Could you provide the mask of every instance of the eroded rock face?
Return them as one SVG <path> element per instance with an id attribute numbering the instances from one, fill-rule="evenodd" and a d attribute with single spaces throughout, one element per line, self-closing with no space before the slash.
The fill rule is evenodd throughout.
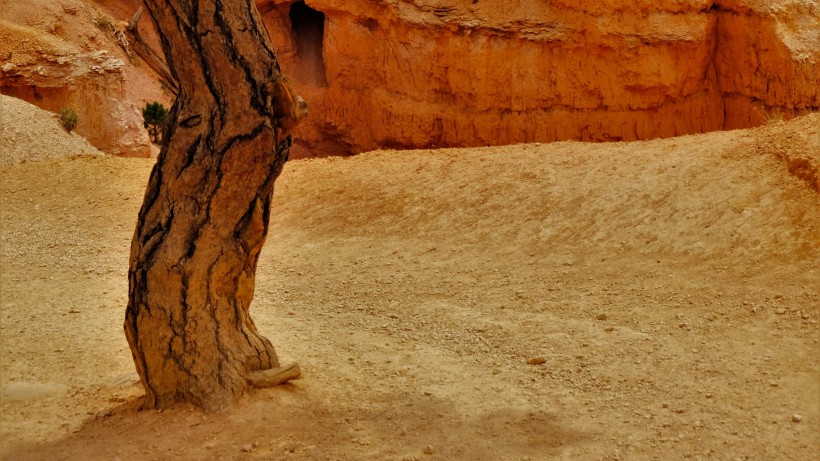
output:
<path id="1" fill-rule="evenodd" d="M 726 115 L 725 128 L 733 129 L 758 125 L 769 116 L 789 116 L 820 110 L 820 3 L 812 0 L 767 1 L 761 0 L 727 0 L 720 3 L 720 18 L 716 32 L 718 43 L 714 57 L 714 64 L 718 74 L 718 81 L 724 101 Z"/>
<path id="2" fill-rule="evenodd" d="M 767 114 L 781 113 L 787 116 L 820 109 L 820 38 L 820 6 L 812 0 L 728 0 L 720 2 L 701 0 L 628 1 L 534 0 L 509 1 L 495 0 L 308 0 L 304 2 L 257 0 L 285 70 L 310 105 L 311 115 L 296 134 L 305 154 L 353 153 L 381 147 L 431 147 L 491 145 L 562 140 L 606 141 L 648 139 L 761 124 Z"/>
<path id="3" fill-rule="evenodd" d="M 104 45 L 92 23 L 100 17 L 84 3 L 77 0 L 62 0 L 55 2 L 36 1 L 32 2 L 0 1 L 4 16 L 0 21 L 0 93 L 23 99 L 43 109 L 55 112 L 67 107 L 74 109 L 80 116 L 76 131 L 97 148 L 110 154 L 130 156 L 150 156 L 150 143 L 139 111 L 127 95 L 124 70 L 127 65 L 123 60 L 100 48 Z M 80 16 L 82 20 L 74 21 L 59 19 L 68 16 Z M 72 42 L 66 41 L 65 36 L 72 37 Z"/>

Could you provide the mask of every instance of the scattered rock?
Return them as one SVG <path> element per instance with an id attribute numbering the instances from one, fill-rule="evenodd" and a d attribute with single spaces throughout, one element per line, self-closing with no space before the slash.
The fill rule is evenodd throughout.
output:
<path id="1" fill-rule="evenodd" d="M 252 451 L 254 448 L 252 444 L 246 444 L 241 447 L 241 451 L 244 452 L 248 453 Z"/>
<path id="2" fill-rule="evenodd" d="M 423 449 L 423 453 L 428 455 L 432 455 L 434 452 L 435 451 L 433 446 L 429 445 Z"/>
<path id="3" fill-rule="evenodd" d="M 778 315 L 782 315 L 786 313 L 786 309 L 784 308 L 779 308 L 774 312 Z"/>
<path id="4" fill-rule="evenodd" d="M 527 364 L 535 366 L 544 364 L 546 361 L 546 359 L 542 357 L 534 357 L 536 358 L 532 358 L 527 361 Z"/>
<path id="5" fill-rule="evenodd" d="M 603 314 L 598 314 L 596 317 L 597 321 L 598 320 L 604 321 L 609 319 L 608 318 L 607 314 L 601 313 Z"/>
<path id="6" fill-rule="evenodd" d="M 795 414 L 793 415 L 792 416 L 792 421 L 796 423 L 802 422 L 803 416 L 799 414 Z"/>

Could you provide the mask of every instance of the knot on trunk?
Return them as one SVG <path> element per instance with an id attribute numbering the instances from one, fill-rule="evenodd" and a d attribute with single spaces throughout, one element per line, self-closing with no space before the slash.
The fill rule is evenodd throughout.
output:
<path id="1" fill-rule="evenodd" d="M 267 110 L 270 116 L 273 127 L 277 129 L 280 137 L 280 139 L 285 137 L 308 115 L 308 106 L 304 99 L 295 92 L 287 78 L 283 75 L 279 75 L 266 82 L 263 86 L 263 92 L 265 99 Z"/>

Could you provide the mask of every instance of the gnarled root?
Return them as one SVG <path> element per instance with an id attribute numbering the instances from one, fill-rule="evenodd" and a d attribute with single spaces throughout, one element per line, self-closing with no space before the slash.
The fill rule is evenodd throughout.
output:
<path id="1" fill-rule="evenodd" d="M 301 378 L 301 372 L 298 363 L 293 363 L 286 366 L 253 372 L 248 376 L 247 380 L 253 387 L 260 388 L 272 387 L 293 380 Z"/>

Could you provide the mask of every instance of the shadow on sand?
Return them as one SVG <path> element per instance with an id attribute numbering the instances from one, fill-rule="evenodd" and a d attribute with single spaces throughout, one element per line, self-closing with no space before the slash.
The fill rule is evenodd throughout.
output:
<path id="1" fill-rule="evenodd" d="M 49 443 L 18 446 L 5 453 L 4 460 L 232 460 L 258 459 L 273 460 L 401 460 L 424 459 L 457 460 L 545 459 L 559 454 L 562 449 L 588 439 L 588 435 L 559 426 L 553 416 L 537 409 L 522 411 L 488 406 L 488 410 L 479 414 L 464 414 L 450 402 L 427 394 L 384 394 L 366 401 L 348 399 L 338 405 L 321 394 L 321 389 L 311 391 L 297 383 L 256 392 L 224 412 L 205 414 L 187 406 L 161 411 L 150 410 L 140 411 L 141 399 L 133 399 L 89 419 L 77 430 L 63 438 Z"/>

